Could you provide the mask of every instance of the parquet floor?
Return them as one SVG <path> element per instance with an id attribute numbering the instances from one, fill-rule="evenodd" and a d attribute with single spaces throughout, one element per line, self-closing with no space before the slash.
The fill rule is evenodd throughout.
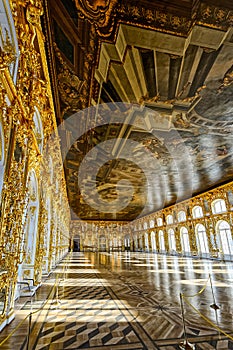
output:
<path id="1" fill-rule="evenodd" d="M 0 342 L 8 335 L 27 314 L 36 310 L 47 300 L 43 310 L 32 315 L 31 333 L 28 341 L 27 335 L 28 329 L 28 319 L 0 349 L 38 350 L 71 349 L 113 350 L 128 349 L 134 350 L 153 349 L 169 350 L 180 349 L 180 345 L 184 340 L 184 330 L 189 341 L 196 350 L 224 350 L 233 349 L 233 280 L 233 271 L 232 264 L 223 262 L 200 259 L 182 258 L 146 253 L 93 253 L 75 253 L 68 255 L 38 290 L 36 295 L 32 300 L 20 298 L 16 303 L 17 308 L 15 320 L 0 333 Z M 182 300 L 184 311 L 184 318 L 182 318 L 180 295 L 190 296 Z M 210 307 L 214 302 L 221 308 L 217 311 Z M 208 322 L 200 316 L 200 313 L 209 320 Z M 216 327 L 220 328 L 225 334 L 221 333 Z"/>

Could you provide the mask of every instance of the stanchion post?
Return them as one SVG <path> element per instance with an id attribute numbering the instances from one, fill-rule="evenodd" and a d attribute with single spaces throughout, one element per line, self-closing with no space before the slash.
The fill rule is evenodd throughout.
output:
<path id="1" fill-rule="evenodd" d="M 217 326 L 219 326 L 218 319 L 217 310 L 221 309 L 220 308 L 216 303 L 215 297 L 213 289 L 212 279 L 210 273 L 209 275 L 210 282 L 211 288 L 211 289 L 213 300 L 213 304 L 210 305 L 211 308 L 214 309 L 215 313 L 215 315 Z M 219 341 L 221 338 L 220 332 L 219 331 Z"/>
<path id="2" fill-rule="evenodd" d="M 28 330 L 27 341 L 26 350 L 30 350 L 29 345 L 30 339 L 31 329 L 32 317 L 32 313 L 30 313 L 29 316 Z"/>
<path id="3" fill-rule="evenodd" d="M 181 292 L 180 295 L 180 299 L 181 309 L 183 325 L 184 337 L 184 342 L 179 345 L 179 348 L 183 350 L 191 350 L 195 349 L 195 345 L 190 344 L 187 337 L 185 321 L 184 312 L 183 298 Z"/>
<path id="4" fill-rule="evenodd" d="M 209 275 L 210 282 L 211 288 L 211 289 L 213 300 L 213 304 L 210 305 L 211 308 L 215 310 L 217 310 L 221 308 L 216 304 L 213 288 L 212 279 L 210 273 Z"/>

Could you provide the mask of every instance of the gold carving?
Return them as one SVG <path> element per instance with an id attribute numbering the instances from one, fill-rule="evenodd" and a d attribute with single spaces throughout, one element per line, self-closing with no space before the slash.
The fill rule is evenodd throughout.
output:
<path id="1" fill-rule="evenodd" d="M 223 81 L 219 88 L 218 87 L 218 92 L 222 92 L 224 89 L 225 88 L 229 86 L 233 83 L 233 66 L 231 66 L 231 67 L 226 73 L 224 76 Z"/>
<path id="2" fill-rule="evenodd" d="M 55 53 L 60 63 L 59 67 L 58 78 L 58 88 L 60 97 L 65 106 L 62 111 L 62 115 L 68 111 L 77 111 L 84 108 L 86 101 L 86 95 L 89 91 L 84 92 L 85 82 L 80 80 L 78 77 L 66 63 L 63 59 L 58 48 L 55 43 L 54 45 Z M 88 56 L 85 58 L 88 59 Z"/>
<path id="3" fill-rule="evenodd" d="M 222 30 L 226 30 L 232 25 L 233 21 L 233 11 L 226 9 L 221 8 L 213 5 L 208 5 L 204 3 L 201 3 L 197 14 L 197 18 L 196 22 L 199 24 L 207 26 L 214 28 L 217 28 Z"/>
<path id="4" fill-rule="evenodd" d="M 65 186 L 64 174 L 56 126 L 49 82 L 49 77 L 46 62 L 43 38 L 40 27 L 40 17 L 42 13 L 42 1 L 27 0 L 23 1 L 12 0 L 11 2 L 20 52 L 15 53 L 7 35 L 0 53 L 0 69 L 4 69 L 0 76 L 0 89 L 1 121 L 3 125 L 6 161 L 3 187 L 1 195 L 0 240 L 0 267 L 4 267 L 4 273 L 0 274 L 0 286 L 6 290 L 6 301 L 2 315 L 2 319 L 7 316 L 7 312 L 12 312 L 14 300 L 14 290 L 18 276 L 18 265 L 24 263 L 33 263 L 31 247 L 26 247 L 24 238 L 27 228 L 27 216 L 32 215 L 36 217 L 38 208 L 35 203 L 41 191 L 42 183 L 47 191 L 55 192 L 55 184 L 43 177 L 46 172 L 43 167 L 47 162 L 45 155 L 49 153 L 52 159 L 53 172 L 56 173 L 58 190 L 54 197 L 57 204 L 53 215 L 55 219 L 60 211 L 61 212 L 59 229 L 51 233 L 51 241 L 56 240 L 58 235 L 62 234 L 62 229 L 67 233 L 69 229 L 69 208 Z M 22 272 L 21 277 L 22 279 L 35 273 L 36 283 L 40 283 L 42 261 L 44 254 L 44 239 L 45 232 L 44 228 L 48 219 L 48 213 L 44 206 L 44 198 L 38 215 L 39 231 L 38 235 L 33 238 L 37 248 L 37 256 L 34 265 Z M 7 67 L 13 61 L 16 54 L 19 58 L 19 67 L 16 86 Z M 33 169 L 38 179 L 38 193 L 27 187 L 28 174 Z M 41 119 L 42 129 L 40 137 L 36 138 L 33 118 L 36 106 Z M 59 256 L 67 251 L 69 234 L 58 249 Z M 41 136 L 43 139 L 43 148 L 39 149 Z M 53 135 L 51 148 L 48 141 Z M 28 206 L 30 200 L 32 205 Z"/>
<path id="5" fill-rule="evenodd" d="M 164 31 L 165 32 L 172 32 L 178 34 L 187 35 L 194 21 L 186 17 L 181 16 L 177 16 L 170 13 L 158 10 L 153 7 L 149 9 L 143 6 L 138 4 L 136 5 L 124 3 L 125 4 L 118 4 L 116 14 L 116 18 L 126 23 L 147 28 L 150 28 Z"/>
<path id="6" fill-rule="evenodd" d="M 109 23 L 111 16 L 111 14 L 114 8 L 117 3 L 117 0 L 75 0 L 76 6 L 79 12 L 83 17 L 88 19 L 90 22 L 95 24 L 97 28 L 104 27 L 106 27 Z"/>
<path id="7" fill-rule="evenodd" d="M 6 34 L 4 40 L 3 38 L 1 26 L 0 27 L 0 38 L 1 36 L 3 43 L 3 47 L 1 48 L 0 46 L 0 69 L 4 69 L 8 67 L 11 63 L 15 61 L 16 57 L 16 55 L 14 47 L 10 40 L 9 35 L 6 29 L 5 30 Z"/>

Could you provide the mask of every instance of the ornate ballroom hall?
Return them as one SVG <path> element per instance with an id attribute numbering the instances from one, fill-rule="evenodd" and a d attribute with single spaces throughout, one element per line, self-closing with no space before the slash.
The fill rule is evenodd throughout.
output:
<path id="1" fill-rule="evenodd" d="M 233 238 L 233 1 L 226 0 L 1 0 L 0 5 L 0 288 L 0 350 L 43 350 L 63 349 L 122 350 L 172 350 L 176 349 L 217 350 L 233 350 Z"/>

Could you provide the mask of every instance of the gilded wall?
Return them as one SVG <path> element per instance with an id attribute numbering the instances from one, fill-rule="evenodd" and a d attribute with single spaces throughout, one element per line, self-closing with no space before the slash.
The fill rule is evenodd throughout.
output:
<path id="1" fill-rule="evenodd" d="M 0 270 L 0 302 L 1 314 L 0 329 L 10 322 L 14 315 L 14 300 L 21 295 L 32 295 L 41 283 L 42 277 L 50 272 L 68 251 L 69 241 L 69 222 L 70 218 L 61 155 L 47 65 L 44 46 L 44 38 L 41 27 L 41 17 L 43 13 L 41 1 L 14 1 L 3 0 L 1 6 L 0 51 L 0 162 L 1 177 L 0 186 L 1 193 Z"/>

